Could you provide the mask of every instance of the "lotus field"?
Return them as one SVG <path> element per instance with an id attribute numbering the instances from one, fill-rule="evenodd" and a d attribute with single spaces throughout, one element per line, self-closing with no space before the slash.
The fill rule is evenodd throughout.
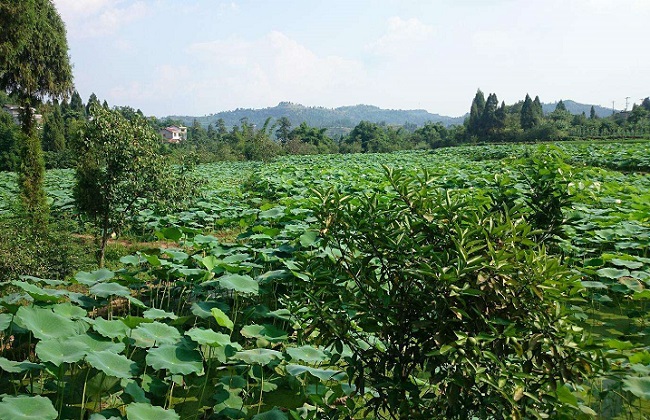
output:
<path id="1" fill-rule="evenodd" d="M 580 143 L 548 145 L 492 145 L 382 154 L 283 157 L 270 163 L 228 162 L 203 165 L 194 169 L 204 182 L 201 194 L 170 215 L 143 203 L 121 236 L 145 245 L 107 269 L 79 272 L 71 278 L 47 279 L 23 276 L 0 286 L 0 419 L 155 419 L 534 418 L 650 418 L 650 158 L 648 142 Z M 86 234 L 72 198 L 73 171 L 49 170 L 45 181 L 53 217 L 78 221 L 79 234 Z M 12 214 L 17 191 L 14 173 L 0 173 L 0 217 Z"/>

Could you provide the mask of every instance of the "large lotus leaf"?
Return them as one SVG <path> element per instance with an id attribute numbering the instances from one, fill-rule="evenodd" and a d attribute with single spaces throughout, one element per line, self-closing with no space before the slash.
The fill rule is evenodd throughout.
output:
<path id="1" fill-rule="evenodd" d="M 113 353 L 120 353 L 125 349 L 125 344 L 121 342 L 114 342 L 111 340 L 106 339 L 102 336 L 93 334 L 82 334 L 69 338 L 68 341 L 72 341 L 80 343 L 84 345 L 88 348 L 88 353 L 104 351 L 109 351 Z"/>
<path id="2" fill-rule="evenodd" d="M 74 321 L 57 314 L 50 309 L 23 306 L 19 308 L 14 318 L 14 322 L 21 327 L 31 331 L 36 338 L 43 340 L 57 338 L 68 337 L 77 334 L 77 329 Z"/>
<path id="3" fill-rule="evenodd" d="M 151 308 L 143 312 L 143 317 L 149 319 L 164 319 L 162 318 L 176 319 L 179 317 L 178 316 L 172 312 L 168 312 L 163 310 L 154 308 Z"/>
<path id="4" fill-rule="evenodd" d="M 211 313 L 214 317 L 218 324 L 219 325 L 224 327 L 232 331 L 234 327 L 234 323 L 232 321 L 221 309 L 217 308 L 212 308 Z"/>
<path id="5" fill-rule="evenodd" d="M 629 277 L 623 277 L 618 280 L 620 284 L 624 285 L 626 287 L 630 290 L 636 292 L 641 292 L 645 289 L 643 283 L 636 279 Z"/>
<path id="6" fill-rule="evenodd" d="M 273 408 L 273 409 L 264 413 L 258 414 L 252 417 L 252 420 L 287 420 L 288 418 L 287 414 L 277 408 Z"/>
<path id="7" fill-rule="evenodd" d="M 91 272 L 87 272 L 81 271 L 75 275 L 75 279 L 80 283 L 88 286 L 92 286 L 96 284 L 113 278 L 115 273 L 107 269 L 101 269 Z"/>
<path id="8" fill-rule="evenodd" d="M 278 206 L 268 210 L 262 211 L 259 214 L 260 219 L 275 219 L 280 218 L 284 216 L 286 207 L 282 206 Z"/>
<path id="9" fill-rule="evenodd" d="M 611 263 L 617 266 L 620 266 L 625 267 L 629 269 L 637 269 L 643 267 L 643 263 L 638 261 L 629 260 L 617 259 L 613 259 L 612 258 Z"/>
<path id="10" fill-rule="evenodd" d="M 623 389 L 627 390 L 636 396 L 643 399 L 650 400 L 650 375 L 645 377 L 626 377 L 623 381 L 624 384 Z"/>
<path id="11" fill-rule="evenodd" d="M 581 281 L 582 286 L 586 288 L 597 289 L 606 289 L 609 287 L 608 286 L 601 282 L 597 281 Z"/>
<path id="12" fill-rule="evenodd" d="M 57 366 L 61 365 L 63 363 L 74 363 L 83 359 L 88 351 L 88 347 L 80 342 L 68 339 L 49 339 L 39 341 L 36 345 L 36 354 L 42 361 L 52 363 Z"/>
<path id="13" fill-rule="evenodd" d="M 146 397 L 144 389 L 141 388 L 135 380 L 122 380 L 121 385 L 125 393 L 131 397 L 134 402 L 147 403 L 151 403 L 150 399 Z"/>
<path id="14" fill-rule="evenodd" d="M 241 351 L 236 353 L 234 357 L 237 359 L 249 364 L 255 364 L 266 365 L 270 363 L 275 359 L 281 359 L 283 354 L 277 351 L 268 349 L 259 348 L 257 349 L 253 349 Z"/>
<path id="15" fill-rule="evenodd" d="M 5 396 L 0 404 L 0 419 L 43 420 L 52 420 L 57 418 L 58 414 L 51 401 L 47 398 L 39 396 L 31 396 L 21 395 L 16 397 L 10 396 Z"/>
<path id="16" fill-rule="evenodd" d="M 166 410 L 161 407 L 145 403 L 131 403 L 126 408 L 127 420 L 149 420 L 153 419 L 160 420 L 179 420 L 180 416 L 171 410 Z"/>
<path id="17" fill-rule="evenodd" d="M 625 269 L 607 268 L 603 268 L 596 271 L 596 274 L 602 277 L 613 279 L 617 279 L 621 277 L 627 276 L 631 276 L 629 270 Z"/>
<path id="18" fill-rule="evenodd" d="M 39 364 L 32 363 L 28 361 L 19 362 L 0 357 L 0 369 L 10 373 L 20 373 L 25 371 L 39 369 L 43 369 L 43 365 Z"/>
<path id="19" fill-rule="evenodd" d="M 253 324 L 243 327 L 240 332 L 243 336 L 249 338 L 255 338 L 268 340 L 270 342 L 278 342 L 286 340 L 288 338 L 288 334 L 284 331 L 279 329 L 272 325 L 268 324 L 262 325 L 257 325 Z"/>
<path id="20" fill-rule="evenodd" d="M 114 339 L 115 338 L 121 339 L 125 337 L 129 334 L 130 329 L 125 323 L 120 320 L 106 320 L 102 318 L 96 318 L 93 324 L 93 328 L 95 331 L 103 336 Z"/>
<path id="21" fill-rule="evenodd" d="M 26 275 L 22 275 L 19 279 L 34 283 L 35 282 L 42 283 L 51 286 L 53 286 L 68 285 L 69 283 L 65 281 L 53 279 L 46 279 L 33 276 Z"/>
<path id="22" fill-rule="evenodd" d="M 9 327 L 12 321 L 14 315 L 3 313 L 1 314 L 0 315 L 0 331 L 3 331 Z"/>
<path id="23" fill-rule="evenodd" d="M 225 334 L 216 332 L 210 329 L 193 328 L 188 331 L 185 334 L 198 343 L 202 345 L 208 345 L 214 347 L 219 347 L 232 344 L 229 336 Z"/>
<path id="24" fill-rule="evenodd" d="M 305 345 L 305 346 L 294 348 L 287 348 L 286 351 L 293 360 L 298 360 L 303 361 L 309 363 L 319 363 L 324 361 L 327 359 L 327 355 L 322 351 L 314 347 Z"/>
<path id="25" fill-rule="evenodd" d="M 59 304 L 52 306 L 53 312 L 57 314 L 67 318 L 74 319 L 84 318 L 87 314 L 85 310 L 68 302 L 69 303 L 65 303 Z"/>
<path id="26" fill-rule="evenodd" d="M 346 377 L 345 373 L 337 370 L 319 369 L 306 366 L 289 364 L 286 367 L 286 372 L 292 376 L 298 376 L 304 373 L 308 373 L 313 376 L 323 381 L 327 381 L 332 379 L 337 380 L 341 380 Z"/>
<path id="27" fill-rule="evenodd" d="M 230 290 L 245 294 L 257 294 L 259 290 L 259 286 L 257 282 L 251 277 L 247 275 L 232 274 L 228 274 L 219 278 L 218 281 L 219 285 L 224 288 Z"/>
<path id="28" fill-rule="evenodd" d="M 199 375 L 203 375 L 203 360 L 201 354 L 197 350 L 189 349 L 181 346 L 169 345 L 163 345 L 157 348 L 153 348 L 149 350 L 146 359 L 147 364 L 157 370 L 165 369 L 171 374 L 176 374 L 185 375 L 195 373 Z"/>
<path id="29" fill-rule="evenodd" d="M 138 365 L 123 355 L 113 353 L 109 351 L 100 351 L 89 354 L 86 358 L 86 361 L 93 367 L 105 373 L 106 375 L 114 377 L 127 379 L 132 377 L 135 373 Z"/>
<path id="30" fill-rule="evenodd" d="M 30 295 L 35 301 L 46 302 L 57 302 L 61 301 L 65 298 L 66 292 L 65 290 L 47 289 L 37 286 L 27 282 L 21 281 L 12 281 L 11 283 L 16 286 L 20 288 Z"/>
<path id="31" fill-rule="evenodd" d="M 98 283 L 91 287 L 89 291 L 90 295 L 96 295 L 100 297 L 106 298 L 110 296 L 130 297 L 130 291 L 127 287 L 120 285 L 116 283 Z"/>
<path id="32" fill-rule="evenodd" d="M 192 304 L 191 309 L 192 314 L 198 317 L 203 319 L 208 318 L 212 316 L 211 309 L 218 307 L 223 311 L 228 309 L 227 305 L 222 302 L 218 301 L 205 301 L 201 302 L 196 302 Z"/>
<path id="33" fill-rule="evenodd" d="M 156 322 L 140 324 L 131 333 L 131 338 L 135 340 L 135 346 L 143 348 L 153 347 L 154 345 L 171 344 L 175 343 L 181 338 L 181 334 L 176 328 L 156 321 Z"/>
<path id="34" fill-rule="evenodd" d="M 219 414 L 228 418 L 246 418 L 246 409 L 244 406 L 243 399 L 238 395 L 234 393 L 226 391 L 228 393 L 228 397 L 225 399 L 217 399 L 217 404 L 213 408 L 215 413 Z"/>

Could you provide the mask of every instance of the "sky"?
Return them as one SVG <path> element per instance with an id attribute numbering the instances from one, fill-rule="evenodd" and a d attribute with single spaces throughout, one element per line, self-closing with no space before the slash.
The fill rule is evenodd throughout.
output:
<path id="1" fill-rule="evenodd" d="M 629 107 L 650 95 L 650 57 L 648 53 L 650 0 L 188 0 L 53 0 L 66 25 L 75 84 L 84 101 L 93 93 L 111 105 L 130 106 L 153 116 L 184 115 L 201 116 L 234 109 L 272 107 L 283 101 L 330 108 L 349 105 L 368 104 L 391 109 L 420 109 L 455 117 L 467 113 L 477 88 L 510 104 L 523 99 L 527 93 L 549 103 L 568 98 L 579 102 L 623 109 L 629 96 Z"/>

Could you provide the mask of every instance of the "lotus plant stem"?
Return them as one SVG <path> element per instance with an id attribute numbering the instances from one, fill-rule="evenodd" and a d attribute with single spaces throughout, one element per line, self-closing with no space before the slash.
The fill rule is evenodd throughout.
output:
<path id="1" fill-rule="evenodd" d="M 166 407 L 166 409 L 170 409 L 171 407 L 172 401 L 172 397 L 173 391 L 175 384 L 174 380 L 172 378 L 172 382 L 167 396 Z"/>
<path id="2" fill-rule="evenodd" d="M 264 369 L 261 365 L 261 378 L 260 393 L 258 401 L 258 407 L 257 412 L 258 416 L 260 414 L 263 396 L 264 378 Z"/>
<path id="3" fill-rule="evenodd" d="M 57 398 L 59 418 L 61 418 L 62 408 L 63 410 L 64 394 L 65 386 L 63 382 L 64 367 L 65 363 L 61 363 L 59 367 L 58 376 L 58 385 Z"/>
<path id="4" fill-rule="evenodd" d="M 89 367 L 85 376 L 83 388 L 82 393 L 81 405 L 80 420 L 83 420 L 84 416 L 85 405 L 88 377 L 91 369 Z"/>
<path id="5" fill-rule="evenodd" d="M 202 407 L 202 403 L 205 391 L 208 383 L 210 371 L 211 366 L 208 360 L 212 360 L 211 359 L 212 348 L 210 346 L 208 349 L 208 358 L 204 358 L 207 366 L 206 371 L 206 373 L 204 379 L 204 383 L 201 390 L 200 396 L 198 401 L 199 405 L 199 407 Z M 199 411 L 198 409 L 194 418 L 198 420 Z"/>

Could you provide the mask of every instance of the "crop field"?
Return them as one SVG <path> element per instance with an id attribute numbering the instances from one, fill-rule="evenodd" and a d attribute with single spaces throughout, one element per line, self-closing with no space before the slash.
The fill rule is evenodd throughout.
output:
<path id="1" fill-rule="evenodd" d="M 552 390 L 525 385 L 535 378 L 521 376 L 521 383 L 490 376 L 495 369 L 510 373 L 507 361 L 489 355 L 468 374 L 492 388 L 503 388 L 508 410 L 472 411 L 478 418 L 497 418 L 509 412 L 516 418 L 650 418 L 650 163 L 649 144 L 644 142 L 598 143 L 581 142 L 539 147 L 534 145 L 491 145 L 380 154 L 287 156 L 268 163 L 228 162 L 202 165 L 194 169 L 204 182 L 201 197 L 180 205 L 172 214 L 142 204 L 123 235 L 143 242 L 163 239 L 169 245 L 122 256 L 119 266 L 88 272 L 64 279 L 17 278 L 5 285 L 0 310 L 0 394 L 7 394 L 0 405 L 0 419 L 28 412 L 32 418 L 150 419 L 233 418 L 275 419 L 298 418 L 391 418 L 389 399 L 376 385 L 364 388 L 354 364 L 359 354 L 390 352 L 390 342 L 362 311 L 342 300 L 353 286 L 341 290 L 342 313 L 351 314 L 353 334 L 339 337 L 328 337 L 316 314 L 336 313 L 309 285 L 324 281 L 317 262 L 336 265 L 348 248 L 324 239 L 333 233 L 335 209 L 359 210 L 366 202 L 380 213 L 390 215 L 396 202 L 422 199 L 423 217 L 443 233 L 445 225 L 474 226 L 461 217 L 484 217 L 499 203 L 501 219 L 513 226 L 512 237 L 532 248 L 530 237 L 549 242 L 542 251 L 526 254 L 529 262 L 513 257 L 520 271 L 533 264 L 560 264 L 562 274 L 552 288 L 544 282 L 539 293 L 566 297 L 558 311 L 571 321 L 562 350 L 551 346 L 544 352 L 573 354 L 575 341 L 591 356 L 586 371 L 600 367 L 598 374 Z M 77 220 L 72 193 L 73 171 L 52 170 L 45 177 L 53 217 Z M 463 362 L 470 337 L 484 350 L 496 339 L 465 331 L 425 356 Z M 441 372 L 423 364 L 410 376 L 424 402 L 451 395 L 452 381 L 444 388 L 432 378 Z M 400 223 L 388 217 L 364 226 L 362 211 L 339 226 L 353 226 L 350 235 L 373 227 L 377 241 L 400 235 Z M 560 205 L 561 221 L 551 220 L 554 228 L 544 232 L 525 229 L 510 220 L 546 212 L 545 199 Z M 13 213 L 17 190 L 14 174 L 0 171 L 0 217 Z M 474 262 L 469 254 L 487 246 L 479 242 L 460 246 L 458 258 L 441 268 L 442 275 Z M 425 249 L 394 247 L 410 257 L 386 253 L 386 260 L 404 261 L 404 271 L 413 263 L 430 258 Z M 507 360 L 525 359 L 533 334 L 522 332 Z M 548 397 L 557 399 L 574 411 L 559 414 L 547 408 Z M 491 232 L 496 248 L 509 241 L 510 233 Z M 472 299 L 484 291 L 466 287 L 456 293 Z M 452 311 L 461 322 L 471 316 L 471 307 Z M 382 254 L 358 266 L 381 266 Z M 388 289 L 379 297 L 389 299 L 394 289 Z M 534 187 L 548 195 L 530 195 Z M 551 182 L 562 190 L 546 191 Z M 538 328 L 530 314 L 530 329 Z M 368 224 L 377 216 L 367 213 Z M 437 199 L 439 207 L 426 207 Z"/>

